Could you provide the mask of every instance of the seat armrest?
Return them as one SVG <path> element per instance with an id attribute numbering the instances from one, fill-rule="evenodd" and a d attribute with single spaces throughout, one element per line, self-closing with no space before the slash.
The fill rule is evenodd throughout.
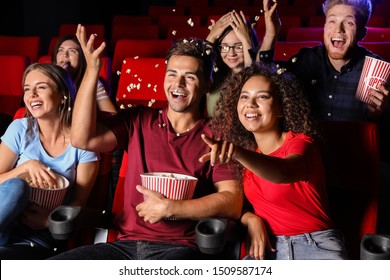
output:
<path id="1" fill-rule="evenodd" d="M 238 247 L 238 252 L 227 252 L 232 258 L 237 259 L 239 258 L 239 252 L 240 245 L 242 238 L 242 231 L 239 222 L 230 219 L 216 218 L 207 218 L 199 221 L 196 226 L 195 231 L 195 239 L 199 249 L 202 253 L 207 254 L 218 254 L 227 249 L 237 251 Z"/>
<path id="2" fill-rule="evenodd" d="M 93 228 L 105 224 L 108 215 L 103 211 L 91 208 L 86 207 L 63 205 L 58 207 L 51 212 L 49 216 L 48 222 L 49 230 L 54 239 L 61 240 L 65 240 L 71 237 L 82 228 Z"/>

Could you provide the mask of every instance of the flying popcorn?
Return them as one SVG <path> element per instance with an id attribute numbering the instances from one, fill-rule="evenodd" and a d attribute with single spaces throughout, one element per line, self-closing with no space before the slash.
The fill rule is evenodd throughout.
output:
<path id="1" fill-rule="evenodd" d="M 151 99 L 148 103 L 148 107 L 152 107 L 153 103 L 154 104 L 156 100 L 155 99 Z"/>

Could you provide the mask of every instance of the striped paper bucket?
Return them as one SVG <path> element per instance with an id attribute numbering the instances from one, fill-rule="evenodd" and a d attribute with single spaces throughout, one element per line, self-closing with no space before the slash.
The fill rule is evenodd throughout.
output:
<path id="1" fill-rule="evenodd" d="M 141 174 L 142 185 L 147 188 L 151 190 L 156 191 L 162 194 L 167 198 L 175 200 L 183 200 L 192 199 L 198 178 L 192 176 L 174 173 L 153 172 L 151 173 L 145 173 Z"/>
<path id="2" fill-rule="evenodd" d="M 380 60 L 372 57 L 366 56 L 359 82 L 356 94 L 356 98 L 359 100 L 372 105 L 376 105 L 369 99 L 369 93 L 370 89 L 379 90 L 379 86 L 387 81 L 390 73 L 390 63 L 385 61 Z"/>
<path id="3" fill-rule="evenodd" d="M 56 174 L 57 178 L 57 183 L 58 189 L 49 189 L 44 187 L 40 188 L 41 187 L 35 187 L 30 185 L 31 189 L 30 196 L 30 200 L 40 205 L 41 207 L 51 211 L 61 205 L 63 201 L 69 185 L 69 181 L 63 176 L 59 174 Z M 28 171 L 19 175 L 17 177 L 24 179 L 28 182 L 31 181 Z"/>

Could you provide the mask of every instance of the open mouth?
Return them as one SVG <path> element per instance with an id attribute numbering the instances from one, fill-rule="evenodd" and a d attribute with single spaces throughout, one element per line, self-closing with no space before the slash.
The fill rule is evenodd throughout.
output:
<path id="1" fill-rule="evenodd" d="M 245 113 L 245 118 L 250 120 L 258 118 L 260 115 L 256 113 L 247 113 L 246 115 Z"/>
<path id="2" fill-rule="evenodd" d="M 43 102 L 35 101 L 37 102 L 34 102 L 30 103 L 31 108 L 34 109 L 41 107 L 43 104 Z"/>
<path id="3" fill-rule="evenodd" d="M 345 39 L 341 38 L 331 38 L 331 42 L 334 47 L 337 48 L 341 48 L 343 47 L 345 43 Z"/>
<path id="4" fill-rule="evenodd" d="M 172 95 L 174 99 L 184 98 L 188 97 L 186 96 L 188 95 L 182 92 L 180 92 L 176 89 L 175 91 L 171 92 L 171 96 Z"/>

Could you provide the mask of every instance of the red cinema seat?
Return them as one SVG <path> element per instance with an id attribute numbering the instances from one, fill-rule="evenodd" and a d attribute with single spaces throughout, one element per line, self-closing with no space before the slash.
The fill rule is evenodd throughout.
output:
<path id="1" fill-rule="evenodd" d="M 367 27 L 367 33 L 363 40 L 361 41 L 366 42 L 390 42 L 390 27 Z"/>
<path id="2" fill-rule="evenodd" d="M 323 42 L 323 27 L 289 27 L 287 31 L 286 40 L 287 41 L 318 41 Z"/>
<path id="3" fill-rule="evenodd" d="M 116 73 L 116 72 L 121 70 L 122 65 L 123 61 L 126 57 L 141 57 L 139 58 L 148 57 L 157 57 L 164 58 L 172 44 L 172 41 L 168 39 L 162 40 L 157 39 L 153 40 L 131 39 L 122 39 L 117 42 L 114 52 L 112 62 L 112 73 Z"/>
<path id="4" fill-rule="evenodd" d="M 183 16 L 177 15 L 161 15 L 158 17 L 159 37 L 162 39 L 167 39 L 168 29 L 173 26 L 180 26 L 187 27 L 190 29 L 192 27 L 199 27 L 200 25 L 200 16 L 198 15 Z M 186 35 L 190 37 L 190 34 Z"/>
<path id="5" fill-rule="evenodd" d="M 0 112 L 9 116 L 13 117 L 15 113 L 21 106 L 23 102 L 23 91 L 22 80 L 24 72 L 28 64 L 29 60 L 27 56 L 13 55 L 0 55 Z"/>
<path id="6" fill-rule="evenodd" d="M 331 214 L 337 228 L 339 228 L 344 235 L 347 249 L 351 259 L 360 259 L 360 242 L 365 234 L 376 234 L 377 226 L 380 180 L 380 149 L 377 125 L 373 123 L 354 121 L 321 121 L 320 126 L 323 132 L 324 138 L 324 142 L 322 148 L 327 180 L 327 185 Z"/>
<path id="7" fill-rule="evenodd" d="M 122 39 L 128 39 L 149 40 L 155 40 L 159 39 L 159 29 L 158 25 L 153 24 L 137 26 L 135 29 L 133 24 L 119 24 L 121 25 L 116 25 L 111 28 L 110 52 L 115 51 L 117 42 Z"/>
<path id="8" fill-rule="evenodd" d="M 123 62 L 116 95 L 117 106 L 122 109 L 133 106 L 136 106 L 140 104 L 151 107 L 166 107 L 167 105 L 166 97 L 163 85 L 166 69 L 165 58 L 138 58 L 128 57 Z"/>
<path id="9" fill-rule="evenodd" d="M 276 41 L 275 44 L 274 60 L 277 62 L 284 62 L 288 61 L 288 59 L 297 53 L 301 48 L 306 47 L 313 47 L 319 45 L 323 44 L 322 43 L 318 41 L 304 41 L 300 42 L 282 41 Z"/>
<path id="10" fill-rule="evenodd" d="M 99 38 L 100 37 L 105 38 L 106 34 L 105 24 L 84 24 L 84 25 L 86 29 L 88 38 L 91 34 L 97 34 Z M 78 24 L 68 23 L 64 23 L 60 25 L 58 33 L 58 37 L 61 37 L 65 35 L 75 35 L 76 33 Z"/>
<path id="11" fill-rule="evenodd" d="M 38 62 L 38 57 L 40 53 L 41 44 L 41 40 L 40 36 L 0 36 L 0 55 L 20 55 L 28 57 L 28 64 Z"/>

